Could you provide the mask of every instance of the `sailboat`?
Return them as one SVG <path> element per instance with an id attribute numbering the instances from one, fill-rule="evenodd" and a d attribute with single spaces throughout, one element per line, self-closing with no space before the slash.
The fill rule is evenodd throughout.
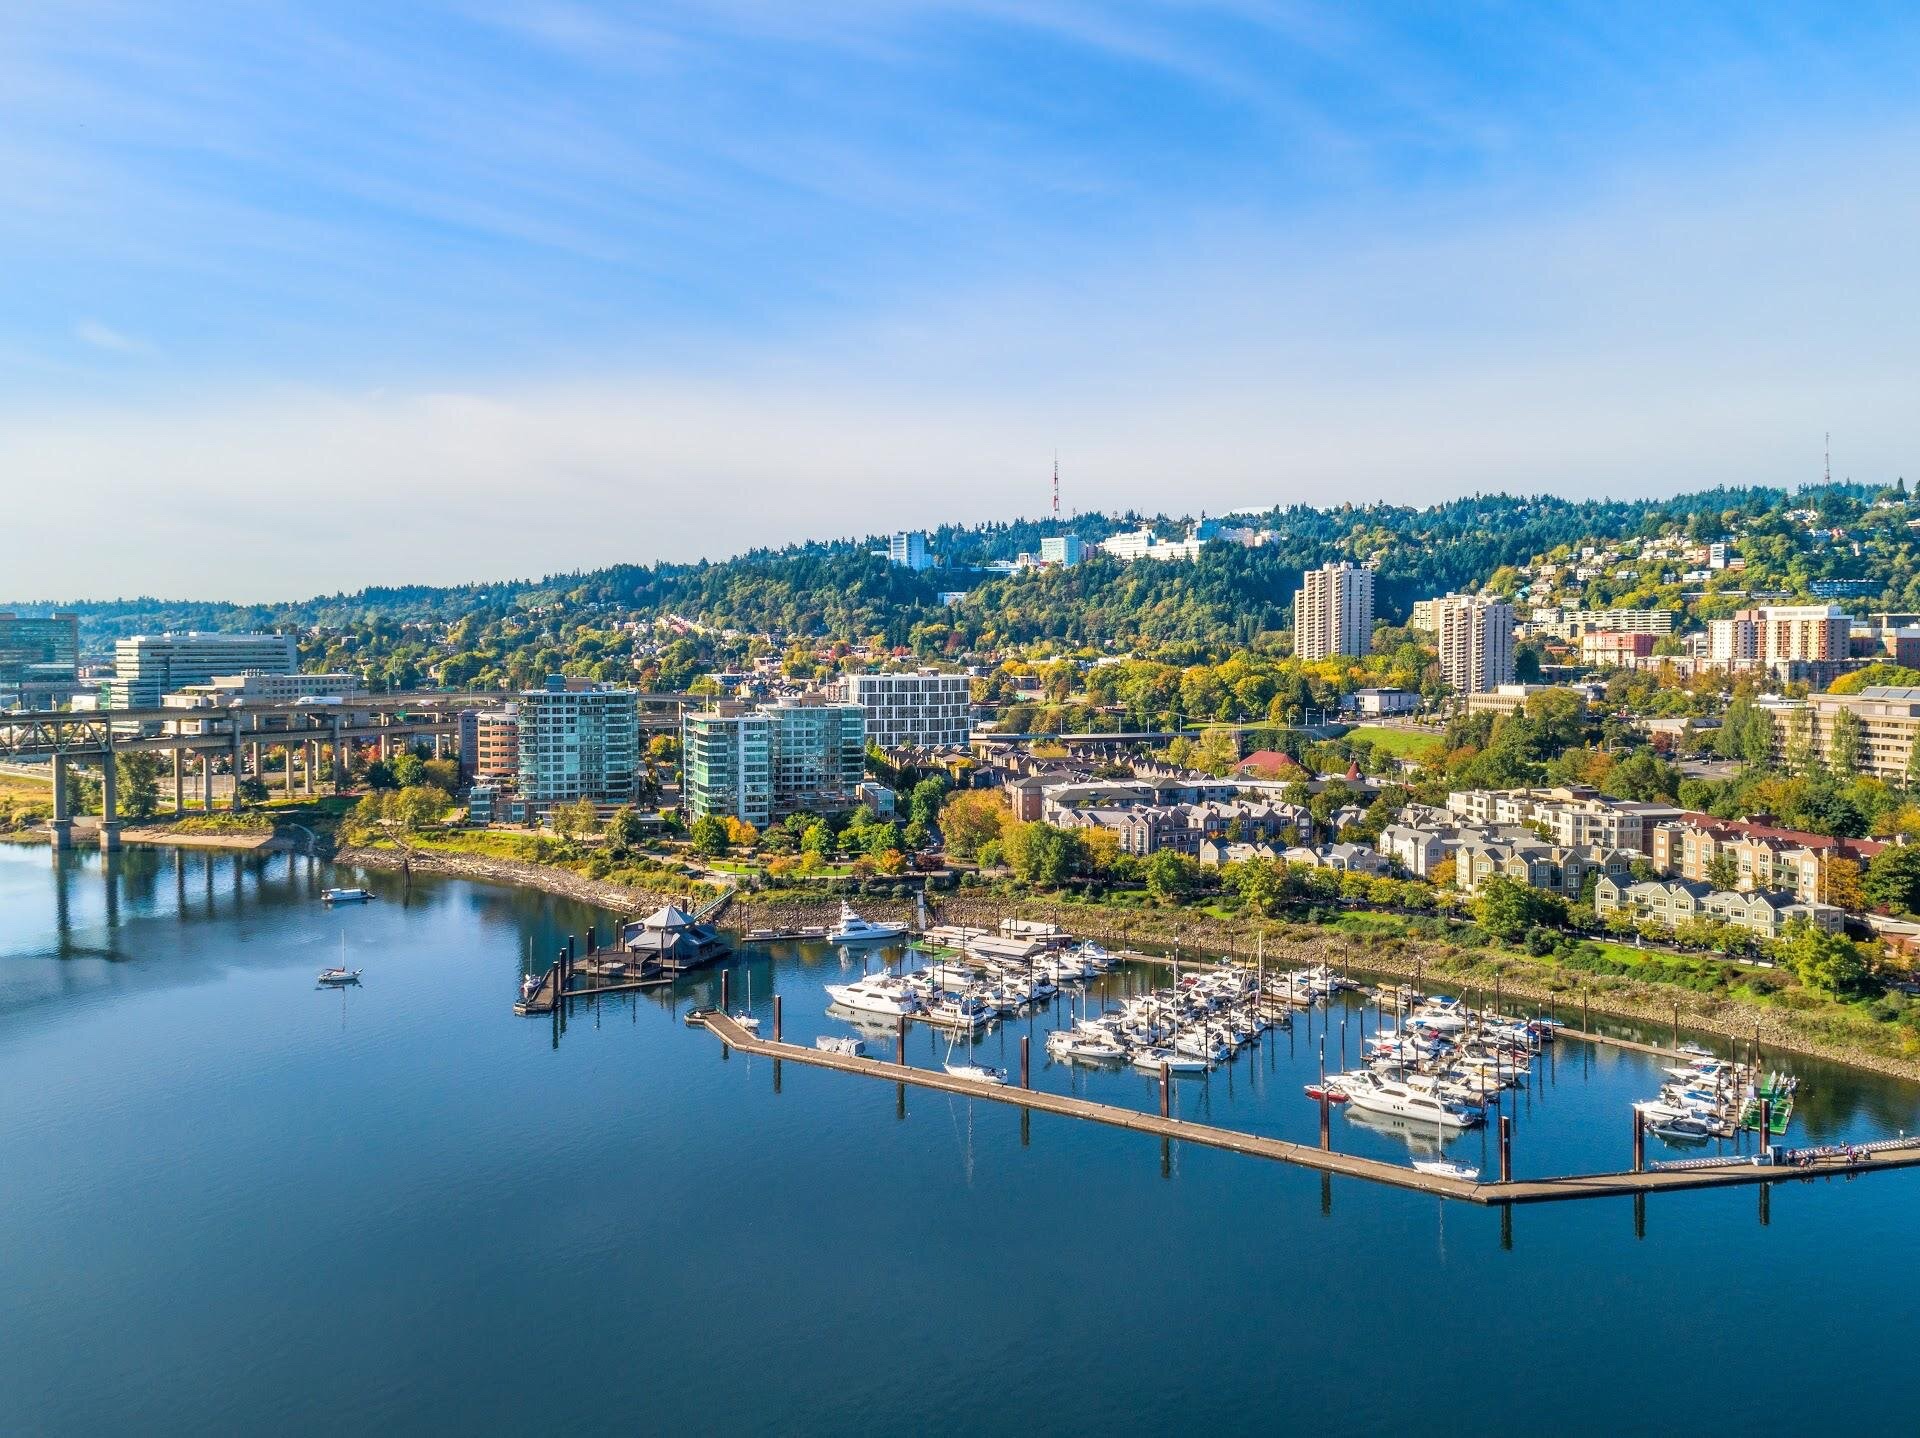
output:
<path id="1" fill-rule="evenodd" d="M 968 1029 L 969 1044 L 967 1062 L 957 1063 L 953 1061 L 953 1051 L 958 1038 L 957 1029 L 950 1039 L 947 1060 L 943 1065 L 945 1072 L 950 1076 L 1002 1087 L 1010 1080 L 1006 1069 L 972 1062 L 972 1030 Z"/>
<path id="2" fill-rule="evenodd" d="M 357 984 L 362 971 L 358 969 L 347 970 L 344 963 L 345 953 L 345 935 L 342 933 L 342 965 L 324 969 L 317 974 L 317 983 L 322 986 L 340 986 Z"/>
<path id="3" fill-rule="evenodd" d="M 746 1007 L 730 1016 L 735 1024 L 750 1033 L 757 1033 L 760 1027 L 760 1020 L 751 1014 L 752 997 L 751 974 L 750 969 L 745 971 L 746 989 Z"/>

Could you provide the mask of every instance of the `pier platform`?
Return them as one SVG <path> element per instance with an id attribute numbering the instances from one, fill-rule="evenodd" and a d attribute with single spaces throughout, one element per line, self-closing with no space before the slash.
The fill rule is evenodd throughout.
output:
<path id="1" fill-rule="evenodd" d="M 1869 1148 L 1809 1151 L 1802 1162 L 1757 1163 L 1751 1156 L 1688 1166 L 1496 1182 L 1446 1178 L 1384 1161 L 1012 1085 L 996 1085 L 885 1060 L 835 1054 L 759 1037 L 747 1031 L 723 1013 L 706 1013 L 700 1021 L 727 1046 L 741 1052 L 1073 1118 L 1465 1202 L 1499 1206 L 1640 1195 L 1658 1192 L 1803 1181 L 1838 1175 L 1847 1176 L 1920 1166 L 1920 1136 L 1876 1144 Z M 1783 1160 L 1796 1158 L 1795 1150 L 1776 1150 Z"/>

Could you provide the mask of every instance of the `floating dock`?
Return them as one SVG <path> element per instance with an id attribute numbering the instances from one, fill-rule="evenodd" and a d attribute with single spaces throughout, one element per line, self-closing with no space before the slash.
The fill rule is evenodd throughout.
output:
<path id="1" fill-rule="evenodd" d="M 699 1020 L 728 1047 L 746 1053 L 1043 1112 L 1370 1181 L 1452 1200 L 1499 1206 L 1640 1195 L 1656 1192 L 1790 1182 L 1838 1174 L 1851 1175 L 1920 1166 L 1920 1135 L 1863 1146 L 1831 1146 L 1806 1150 L 1775 1150 L 1775 1163 L 1759 1163 L 1751 1156 L 1648 1169 L 1497 1182 L 1450 1178 L 1379 1160 L 1013 1085 L 989 1084 L 896 1062 L 823 1052 L 753 1035 L 722 1013 L 707 1012 Z"/>

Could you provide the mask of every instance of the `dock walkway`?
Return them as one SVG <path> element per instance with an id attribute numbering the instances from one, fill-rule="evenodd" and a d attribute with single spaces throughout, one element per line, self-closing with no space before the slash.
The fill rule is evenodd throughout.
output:
<path id="1" fill-rule="evenodd" d="M 722 1013 L 708 1012 L 700 1021 L 728 1047 L 745 1053 L 1010 1105 L 1364 1180 L 1450 1199 L 1493 1206 L 1639 1195 L 1655 1192 L 1786 1182 L 1920 1166 L 1920 1136 L 1852 1153 L 1824 1151 L 1804 1166 L 1756 1164 L 1750 1157 L 1684 1169 L 1653 1169 L 1498 1182 L 1479 1182 L 1434 1175 L 1393 1163 L 1018 1086 L 990 1084 L 896 1062 L 836 1054 L 758 1037 Z"/>

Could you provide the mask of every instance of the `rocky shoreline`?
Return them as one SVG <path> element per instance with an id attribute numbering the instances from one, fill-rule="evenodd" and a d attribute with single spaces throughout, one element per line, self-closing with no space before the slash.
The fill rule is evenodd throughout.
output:
<path id="1" fill-rule="evenodd" d="M 991 928 L 1012 917 L 1057 923 L 1070 932 L 1114 946 L 1147 945 L 1180 950 L 1199 958 L 1226 957 L 1250 962 L 1263 951 L 1269 962 L 1291 966 L 1325 963 L 1398 978 L 1443 978 L 1456 985 L 1492 989 L 1497 977 L 1503 996 L 1560 1006 L 1566 1019 L 1582 1004 L 1592 1015 L 1667 1028 L 1677 1020 L 1681 1027 L 1770 1052 L 1796 1053 L 1920 1083 L 1920 1060 L 1872 1053 L 1802 1032 L 1781 1013 L 1623 977 L 1551 973 L 1522 957 L 1393 938 L 1369 945 L 1282 921 L 1230 922 L 1188 911 L 1120 911 L 1085 905 L 973 897 L 963 892 L 928 898 L 935 922 Z M 632 889 L 534 863 L 486 858 L 341 847 L 336 862 L 392 871 L 412 871 L 532 887 L 626 914 L 637 914 L 685 897 Z M 831 924 L 838 916 L 839 899 L 762 898 L 743 890 L 736 895 L 725 922 L 737 928 L 780 928 Z M 912 902 L 875 897 L 859 901 L 868 918 L 907 921 L 915 914 Z"/>

